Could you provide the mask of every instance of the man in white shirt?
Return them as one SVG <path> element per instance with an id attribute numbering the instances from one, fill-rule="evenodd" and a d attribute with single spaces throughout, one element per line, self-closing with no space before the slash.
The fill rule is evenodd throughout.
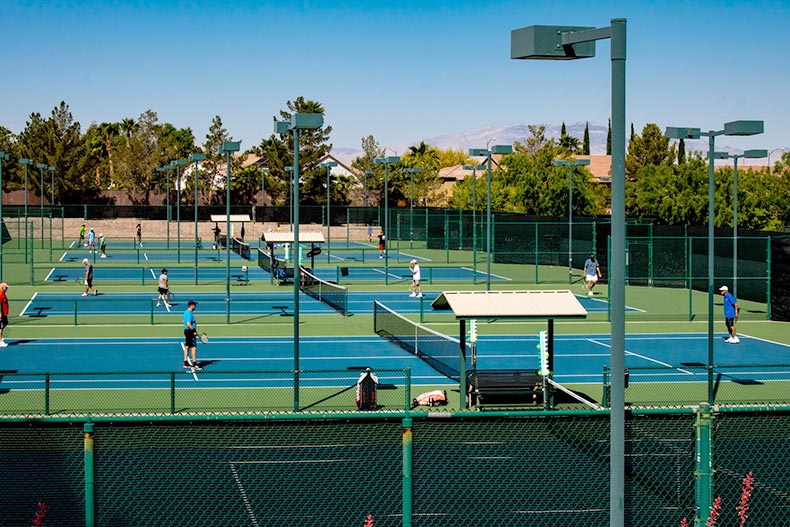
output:
<path id="1" fill-rule="evenodd" d="M 416 260 L 413 259 L 410 263 L 410 270 L 413 276 L 413 278 L 410 297 L 421 297 L 423 296 L 420 283 L 421 278 L 421 274 L 420 267 Z"/>

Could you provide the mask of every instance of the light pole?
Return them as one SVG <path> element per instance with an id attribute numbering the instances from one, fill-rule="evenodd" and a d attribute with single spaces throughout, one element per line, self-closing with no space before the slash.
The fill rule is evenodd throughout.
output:
<path id="1" fill-rule="evenodd" d="M 755 149 L 753 150 L 747 150 L 742 154 L 731 154 L 724 152 L 714 152 L 714 158 L 719 159 L 728 159 L 730 158 L 734 160 L 733 177 L 733 276 L 732 293 L 737 299 L 737 279 L 738 249 L 737 238 L 738 234 L 737 227 L 738 197 L 738 159 L 743 158 L 763 158 L 767 157 L 768 153 L 766 149 Z"/>
<path id="2" fill-rule="evenodd" d="M 181 198 L 180 193 L 182 184 L 181 181 L 181 166 L 186 165 L 186 160 L 180 159 L 171 162 L 171 165 L 175 166 L 177 171 L 176 181 L 177 197 L 177 260 L 180 264 L 180 207 Z"/>
<path id="3" fill-rule="evenodd" d="M 219 154 L 225 154 L 227 162 L 226 185 L 226 323 L 230 325 L 230 249 L 231 245 L 230 234 L 230 193 L 231 171 L 231 163 L 232 153 L 240 150 L 240 142 L 225 141 L 219 149 Z"/>
<path id="4" fill-rule="evenodd" d="M 476 187 L 476 170 L 483 170 L 487 167 L 484 165 L 463 165 L 464 170 L 472 170 L 472 216 L 473 224 L 472 228 L 473 238 L 473 273 L 475 277 L 475 282 L 476 284 L 477 270 L 476 259 L 477 243 L 476 212 L 477 212 Z"/>
<path id="5" fill-rule="evenodd" d="M 169 250 L 170 238 L 170 222 L 171 218 L 170 205 L 170 196 L 169 177 L 170 169 L 172 168 L 171 164 L 168 164 L 156 169 L 157 171 L 161 172 L 165 172 L 166 176 L 166 223 L 167 227 L 166 232 L 166 246 Z"/>
<path id="6" fill-rule="evenodd" d="M 25 228 L 25 264 L 28 260 L 28 239 L 29 235 L 28 228 L 28 166 L 33 164 L 32 160 L 27 158 L 23 158 L 18 161 L 24 165 L 24 206 Z"/>
<path id="7" fill-rule="evenodd" d="M 568 246 L 568 261 L 569 283 L 570 285 L 572 282 L 572 260 L 573 256 L 572 247 L 573 240 L 572 229 L 573 186 L 573 167 L 589 165 L 590 161 L 587 159 L 576 159 L 571 161 L 565 160 L 555 160 L 553 163 L 554 166 L 569 166 L 569 190 L 568 213 L 568 233 L 569 237 Z"/>
<path id="8" fill-rule="evenodd" d="M 408 173 L 410 178 L 410 196 L 409 200 L 410 214 L 410 248 L 413 248 L 413 174 L 421 172 L 421 169 L 415 167 L 413 168 L 404 168 L 402 172 Z"/>
<path id="9" fill-rule="evenodd" d="M 54 178 L 56 167 L 52 166 L 49 166 L 48 169 L 51 173 L 51 201 L 50 206 L 54 206 L 55 201 L 54 200 L 55 195 L 54 197 L 55 192 L 54 191 Z"/>
<path id="10" fill-rule="evenodd" d="M 50 167 L 45 163 L 39 163 L 35 166 L 40 170 L 40 220 L 41 240 L 41 244 L 42 250 L 44 247 L 44 225 L 43 202 L 44 190 L 43 183 L 43 179 L 44 171 Z"/>
<path id="11" fill-rule="evenodd" d="M 609 261 L 609 291 L 611 318 L 611 338 L 610 361 L 611 378 L 610 443 L 610 527 L 623 527 L 624 520 L 625 487 L 624 483 L 625 465 L 625 385 L 624 381 L 625 315 L 625 110 L 626 85 L 625 78 L 626 54 L 626 19 L 611 19 L 611 26 L 602 28 L 570 26 L 531 26 L 511 31 L 511 59 L 536 59 L 565 60 L 595 57 L 595 40 L 610 39 L 611 68 L 612 180 L 611 247 Z"/>
<path id="12" fill-rule="evenodd" d="M 331 168 L 339 164 L 335 161 L 327 161 L 319 165 L 320 166 L 326 168 L 327 176 L 327 210 L 326 214 L 327 218 L 327 262 L 330 262 L 331 246 L 331 196 L 330 190 L 331 172 Z"/>
<path id="13" fill-rule="evenodd" d="M 199 162 L 205 160 L 205 154 L 201 153 L 194 153 L 189 156 L 189 161 L 195 163 L 194 172 L 195 170 L 194 187 L 194 224 L 195 237 L 194 241 L 195 249 L 195 285 L 198 285 L 198 271 L 199 267 L 198 260 L 199 259 L 198 248 L 199 233 L 198 226 L 199 218 L 198 214 L 199 200 L 198 186 L 199 180 Z"/>
<path id="14" fill-rule="evenodd" d="M 722 130 L 703 131 L 699 128 L 683 127 L 666 127 L 666 136 L 671 139 L 698 139 L 702 137 L 709 137 L 708 155 L 709 165 L 708 192 L 708 253 L 707 257 L 708 277 L 707 283 L 708 289 L 708 333 L 707 337 L 708 357 L 707 371 L 708 379 L 708 404 L 714 405 L 714 388 L 713 370 L 714 352 L 713 335 L 714 279 L 714 271 L 715 201 L 715 169 L 714 165 L 715 151 L 715 137 L 720 135 L 733 136 L 745 136 L 763 133 L 764 127 L 763 121 L 734 121 L 725 124 Z"/>
<path id="15" fill-rule="evenodd" d="M 274 132 L 282 134 L 289 131 L 293 132 L 294 150 L 293 177 L 293 187 L 294 241 L 293 248 L 296 253 L 294 261 L 294 324 L 293 328 L 294 336 L 294 411 L 299 411 L 299 297 L 301 281 L 299 254 L 299 144 L 300 130 L 320 129 L 323 125 L 323 114 L 314 113 L 308 114 L 294 113 L 289 121 L 274 121 Z"/>
<path id="16" fill-rule="evenodd" d="M 3 161 L 10 161 L 10 155 L 0 150 L 0 225 L 2 222 L 2 217 L 3 219 L 2 210 L 3 187 L 2 174 L 2 169 Z M 4 281 L 3 280 L 3 269 L 2 248 L 3 242 L 2 237 L 2 233 L 0 230 L 0 282 Z"/>
<path id="17" fill-rule="evenodd" d="M 502 155 L 512 153 L 512 145 L 493 145 L 489 151 L 488 144 L 485 149 L 477 149 L 475 148 L 469 149 L 469 156 L 482 156 L 486 157 L 487 176 L 487 224 L 486 228 L 487 232 L 486 240 L 487 248 L 487 256 L 486 291 L 490 291 L 492 248 L 492 225 L 491 202 L 492 187 L 491 176 L 491 172 L 492 154 L 498 154 Z M 489 143 L 494 139 L 492 138 Z"/>
<path id="18" fill-rule="evenodd" d="M 388 168 L 390 164 L 395 164 L 400 162 L 400 157 L 396 156 L 391 156 L 387 157 L 374 158 L 374 163 L 379 164 L 383 164 L 385 168 L 384 187 L 384 205 L 385 209 L 384 228 L 384 241 L 385 281 L 385 285 L 388 285 L 388 247 L 390 234 L 389 229 L 388 198 Z"/>

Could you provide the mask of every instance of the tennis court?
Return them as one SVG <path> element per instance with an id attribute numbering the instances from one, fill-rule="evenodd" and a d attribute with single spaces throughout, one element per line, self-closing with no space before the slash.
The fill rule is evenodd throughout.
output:
<path id="1" fill-rule="evenodd" d="M 178 260 L 195 261 L 195 253 L 194 248 L 181 247 L 180 255 L 178 249 L 153 249 L 149 248 L 138 250 L 131 249 L 125 250 L 108 250 L 105 258 L 101 258 L 99 251 L 91 252 L 87 249 L 81 250 L 80 249 L 67 251 L 62 254 L 58 261 L 63 263 L 80 262 L 86 258 L 95 263 L 132 262 L 143 263 L 153 261 L 169 262 Z M 198 251 L 198 260 L 209 262 L 226 261 L 226 250 L 208 250 L 204 249 Z M 249 261 L 241 257 L 235 252 L 231 252 L 231 261 L 246 262 Z"/>

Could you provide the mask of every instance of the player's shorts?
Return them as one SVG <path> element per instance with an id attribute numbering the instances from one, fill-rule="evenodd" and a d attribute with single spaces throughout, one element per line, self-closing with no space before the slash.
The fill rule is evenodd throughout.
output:
<path id="1" fill-rule="evenodd" d="M 382 250 L 383 250 L 385 246 L 383 245 L 385 244 L 379 244 L 379 249 Z"/>
<path id="2" fill-rule="evenodd" d="M 92 277 L 85 280 L 86 284 L 89 288 L 93 287 L 93 279 Z"/>
<path id="3" fill-rule="evenodd" d="M 420 285 L 420 281 L 419 279 L 415 279 L 414 281 L 413 279 L 413 285 L 419 287 Z"/>
<path id="4" fill-rule="evenodd" d="M 735 323 L 735 318 L 725 318 L 725 324 L 728 329 L 734 327 Z"/>
<path id="5" fill-rule="evenodd" d="M 598 281 L 598 277 L 597 274 L 586 274 L 586 278 L 585 276 L 587 282 L 591 282 L 595 283 Z"/>
<path id="6" fill-rule="evenodd" d="M 0 330 L 5 329 L 8 325 L 8 317 L 4 315 L 1 317 L 0 318 Z"/>
<path id="7" fill-rule="evenodd" d="M 189 329 L 184 329 L 185 341 L 185 345 L 187 348 L 196 347 L 196 336 L 194 331 Z"/>
<path id="8" fill-rule="evenodd" d="M 161 295 L 166 295 L 168 294 L 168 290 L 167 288 L 163 288 L 159 287 L 158 289 L 158 293 Z"/>

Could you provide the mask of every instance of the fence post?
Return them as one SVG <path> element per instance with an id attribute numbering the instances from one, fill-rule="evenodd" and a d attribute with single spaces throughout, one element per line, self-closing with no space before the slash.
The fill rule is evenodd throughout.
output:
<path id="1" fill-rule="evenodd" d="M 766 288 L 766 320 L 771 320 L 771 270 L 772 248 L 771 250 L 772 237 L 769 235 L 766 241 L 767 245 L 766 266 L 766 275 L 767 279 Z"/>
<path id="2" fill-rule="evenodd" d="M 412 465 L 412 419 L 408 417 L 402 420 L 402 439 L 403 461 L 402 486 L 403 491 L 402 504 L 402 523 L 403 527 L 412 527 Z"/>
<path id="3" fill-rule="evenodd" d="M 86 422 L 83 427 L 84 441 L 85 491 L 85 523 L 86 527 L 94 527 L 95 523 L 94 479 L 94 426 L 92 422 Z"/>
<path id="4" fill-rule="evenodd" d="M 170 413 L 175 415 L 175 372 L 170 372 Z"/>
<path id="5" fill-rule="evenodd" d="M 696 415 L 695 427 L 696 437 L 696 488 L 697 524 L 708 517 L 713 503 L 713 464 L 712 441 L 712 423 L 713 419 L 709 403 L 700 403 Z"/>
<path id="6" fill-rule="evenodd" d="M 50 415 L 50 377 L 51 377 L 50 373 L 45 373 L 44 402 L 44 411 L 45 415 Z"/>

